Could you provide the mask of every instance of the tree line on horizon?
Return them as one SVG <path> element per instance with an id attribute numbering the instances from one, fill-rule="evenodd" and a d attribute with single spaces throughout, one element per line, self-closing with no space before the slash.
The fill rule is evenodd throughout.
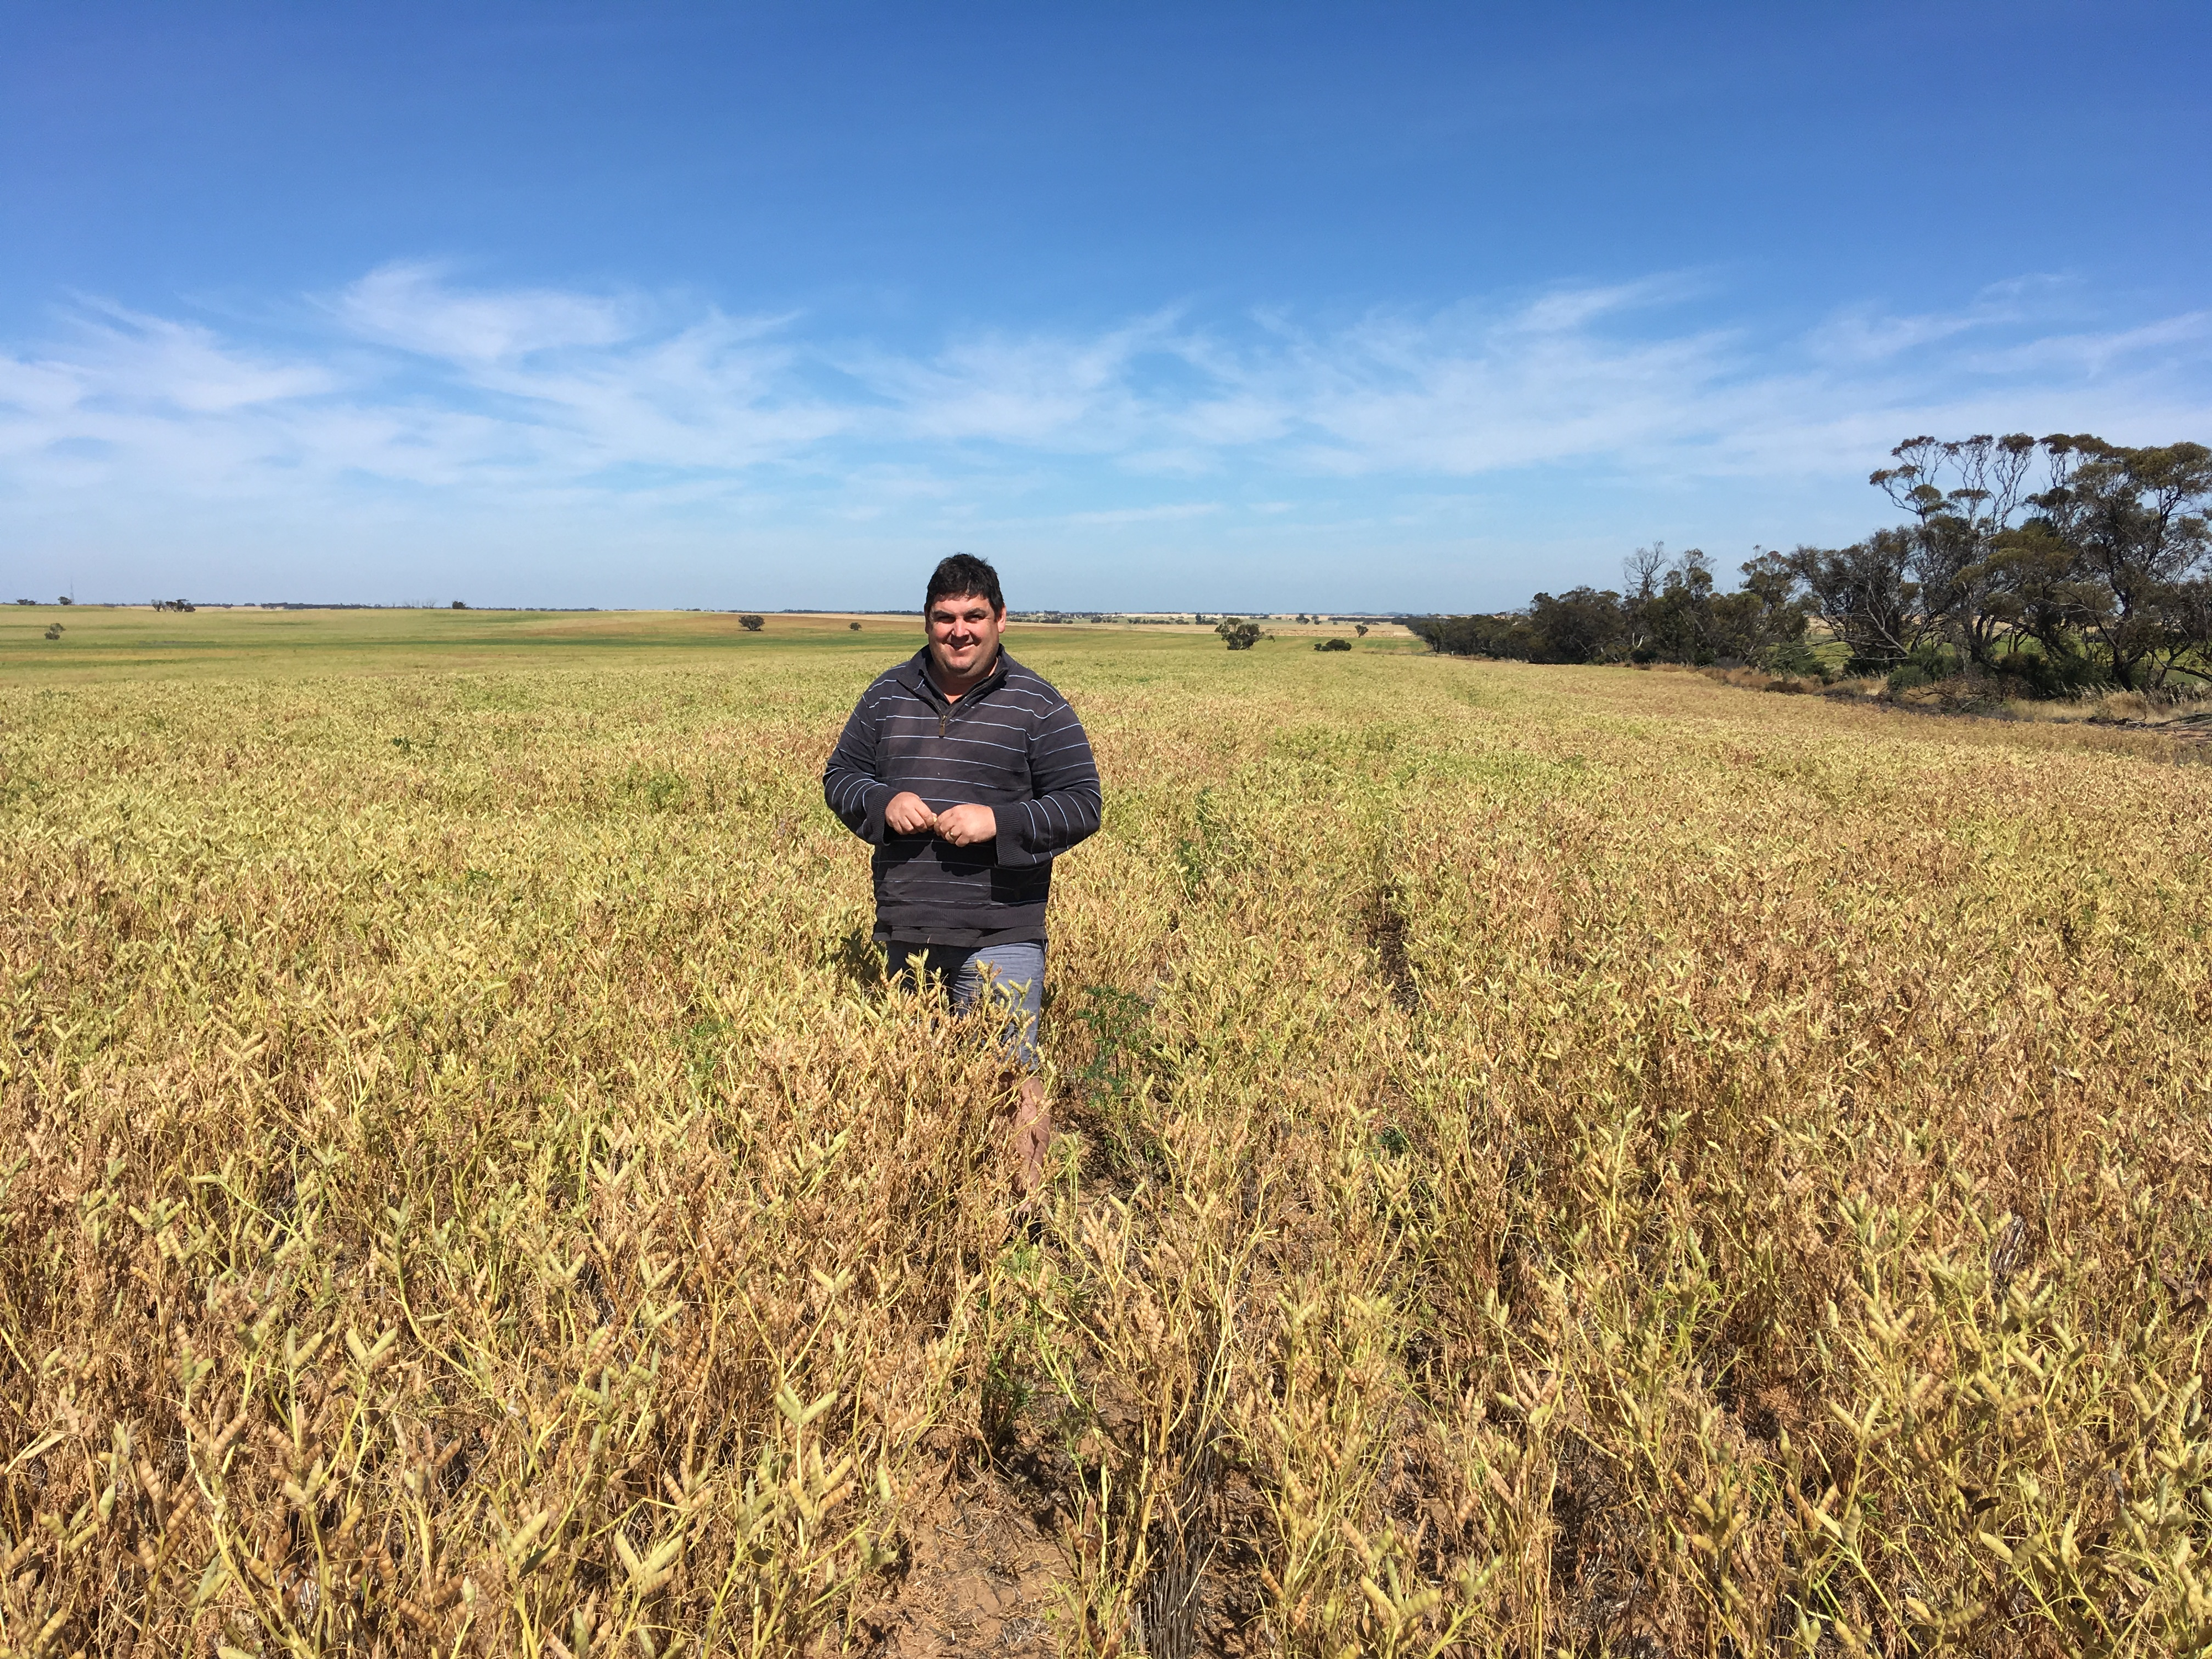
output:
<path id="1" fill-rule="evenodd" d="M 1622 591 L 1578 586 L 1559 595 L 1540 592 L 1522 611 L 1487 615 L 1406 617 L 1401 622 L 1437 652 L 1547 663 L 1744 664 L 1794 675 L 1990 676 L 2024 696 L 2059 696 L 2108 686 L 2135 691 L 2212 682 L 2212 449 L 2192 442 L 2130 448 L 2086 434 L 2014 434 L 1945 441 L 1923 435 L 1901 442 L 1869 482 L 1910 516 L 1844 548 L 1755 549 L 1735 591 L 1722 591 L 1711 560 L 1698 549 L 1670 558 L 1661 544 L 1638 549 L 1625 561 Z M 1815 643 L 1815 623 L 1848 653 L 1839 665 Z"/>

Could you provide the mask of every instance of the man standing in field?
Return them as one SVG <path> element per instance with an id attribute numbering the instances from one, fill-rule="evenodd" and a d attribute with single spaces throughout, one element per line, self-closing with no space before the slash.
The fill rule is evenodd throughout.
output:
<path id="1" fill-rule="evenodd" d="M 890 970 L 911 984 L 925 977 L 947 983 L 956 1008 L 968 1010 L 988 994 L 1006 1001 L 1007 1053 L 1022 1072 L 1013 1121 L 1014 1185 L 1026 1195 L 1040 1179 L 1051 1131 L 1049 1108 L 1036 1066 L 1052 860 L 1097 829 L 1102 791 L 1087 738 L 1073 710 L 1051 685 L 1008 657 L 1000 645 L 1006 618 L 999 578 L 990 563 L 963 553 L 940 562 L 926 589 L 924 649 L 876 679 L 860 700 L 824 769 L 826 802 L 854 833 L 872 845 L 877 941 L 887 945 Z"/>

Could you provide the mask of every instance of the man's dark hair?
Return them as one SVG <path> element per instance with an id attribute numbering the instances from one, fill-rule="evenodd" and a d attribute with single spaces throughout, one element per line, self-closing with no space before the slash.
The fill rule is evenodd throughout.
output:
<path id="1" fill-rule="evenodd" d="M 995 613 L 1005 609 L 999 578 L 992 565 L 981 558 L 963 553 L 949 556 L 939 562 L 929 580 L 925 599 L 925 615 L 940 597 L 981 596 L 988 600 Z"/>

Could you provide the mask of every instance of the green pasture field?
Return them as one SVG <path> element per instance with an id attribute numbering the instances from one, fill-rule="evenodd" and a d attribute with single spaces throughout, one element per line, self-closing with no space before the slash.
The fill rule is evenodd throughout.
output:
<path id="1" fill-rule="evenodd" d="M 766 614 L 759 633 L 745 632 L 736 613 L 689 611 L 558 611 L 410 609 L 276 611 L 246 607 L 160 613 L 144 606 L 46 605 L 0 607 L 0 678 L 54 684 L 112 679 L 597 668 L 684 663 L 744 671 L 744 653 L 785 653 L 800 647 L 830 659 L 846 653 L 872 662 L 897 644 L 920 644 L 920 616 Z M 1110 635 L 1115 653 L 1219 648 L 1209 629 L 1168 624 L 1112 628 L 1079 623 L 1014 624 L 1017 642 Z M 1352 629 L 1292 623 L 1270 624 L 1279 637 L 1266 645 L 1282 649 L 1334 635 L 1351 637 Z M 1390 627 L 1386 636 L 1358 642 L 1364 651 L 1419 651 L 1419 643 Z M 44 637 L 56 621 L 64 628 L 58 641 Z"/>
<path id="2" fill-rule="evenodd" d="M 415 609 L 269 611 L 241 608 L 160 613 L 145 607 L 44 606 L 0 608 L 0 675 L 58 683 L 115 678 L 251 677 L 595 667 L 715 660 L 723 653 L 787 651 L 796 647 L 880 655 L 888 640 L 919 638 L 919 617 L 775 617 L 757 634 L 746 634 L 735 614 L 714 612 L 570 612 Z M 61 639 L 48 641 L 44 630 L 57 620 L 64 625 Z"/>

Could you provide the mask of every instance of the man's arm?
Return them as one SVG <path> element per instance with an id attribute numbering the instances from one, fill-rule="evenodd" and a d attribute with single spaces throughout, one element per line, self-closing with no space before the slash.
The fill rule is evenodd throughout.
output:
<path id="1" fill-rule="evenodd" d="M 1030 763 L 1034 798 L 996 808 L 996 863 L 1002 867 L 1029 867 L 1047 861 L 1094 833 L 1101 822 L 1102 794 L 1095 761 L 1085 732 L 1073 708 L 1063 701 L 1047 716 L 1031 741 Z"/>
<path id="2" fill-rule="evenodd" d="M 896 792 L 876 777 L 877 693 L 872 687 L 857 703 L 825 765 L 823 781 L 825 803 L 860 840 L 879 845 L 885 840 L 885 813 Z"/>

